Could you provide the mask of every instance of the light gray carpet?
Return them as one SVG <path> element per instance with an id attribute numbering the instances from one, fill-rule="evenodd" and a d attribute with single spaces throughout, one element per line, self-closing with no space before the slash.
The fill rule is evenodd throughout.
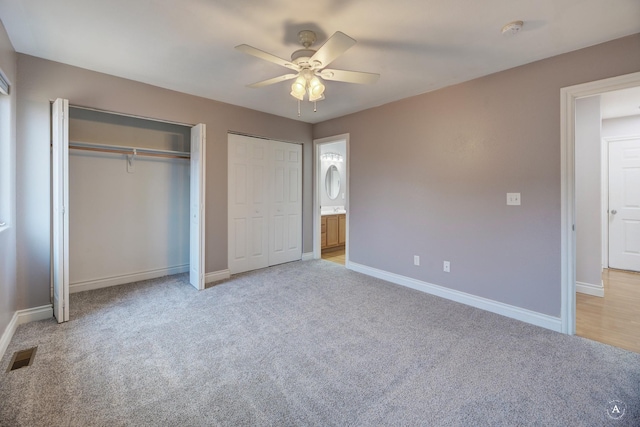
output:
<path id="1" fill-rule="evenodd" d="M 20 325 L 0 365 L 0 424 L 4 426 L 214 426 L 274 425 L 335 426 L 423 425 L 428 426 L 640 426 L 640 355 L 576 337 L 570 337 L 358 274 L 324 260 L 292 263 L 244 274 L 198 293 L 182 275 L 71 295 L 71 321 L 58 326 L 53 320 Z M 38 345 L 33 366 L 5 373 L 13 351 Z M 607 418 L 607 403 L 616 399 L 626 403 L 626 415 L 618 421 Z"/>

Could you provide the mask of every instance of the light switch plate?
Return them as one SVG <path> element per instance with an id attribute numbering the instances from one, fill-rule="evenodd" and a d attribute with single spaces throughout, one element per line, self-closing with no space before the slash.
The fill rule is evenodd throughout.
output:
<path id="1" fill-rule="evenodd" d="M 507 193 L 507 205 L 521 205 L 521 194 L 519 193 Z"/>

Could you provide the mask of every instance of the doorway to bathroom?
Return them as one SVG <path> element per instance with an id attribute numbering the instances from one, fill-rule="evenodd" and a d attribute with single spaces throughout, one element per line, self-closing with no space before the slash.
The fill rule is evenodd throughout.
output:
<path id="1" fill-rule="evenodd" d="M 335 136 L 314 140 L 314 259 L 323 259 L 349 267 L 349 263 L 349 150 L 349 134 L 343 134 Z"/>

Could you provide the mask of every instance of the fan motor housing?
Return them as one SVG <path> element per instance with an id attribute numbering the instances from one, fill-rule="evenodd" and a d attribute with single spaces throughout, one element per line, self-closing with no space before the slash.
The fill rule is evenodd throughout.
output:
<path id="1" fill-rule="evenodd" d="M 304 68 L 307 68 L 313 66 L 309 62 L 310 58 L 316 53 L 316 50 L 310 49 L 300 49 L 296 51 L 291 55 L 291 61 L 295 64 Z"/>

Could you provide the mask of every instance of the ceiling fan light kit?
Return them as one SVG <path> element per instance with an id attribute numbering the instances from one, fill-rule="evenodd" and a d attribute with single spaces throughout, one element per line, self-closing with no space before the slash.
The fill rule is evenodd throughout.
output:
<path id="1" fill-rule="evenodd" d="M 351 47 L 356 44 L 356 40 L 339 31 L 335 33 L 317 50 L 309 48 L 317 39 L 315 32 L 308 30 L 299 31 L 298 38 L 303 48 L 295 51 L 291 56 L 291 62 L 245 44 L 236 46 L 237 50 L 299 72 L 295 74 L 288 74 L 251 84 L 247 87 L 257 88 L 288 80 L 295 79 L 291 87 L 290 95 L 298 100 L 298 116 L 300 116 L 300 102 L 307 96 L 308 101 L 314 102 L 314 111 L 316 111 L 315 102 L 325 99 L 324 94 L 325 86 L 320 79 L 350 83 L 369 84 L 375 83 L 379 79 L 379 74 L 342 70 L 331 70 L 324 68 Z"/>

